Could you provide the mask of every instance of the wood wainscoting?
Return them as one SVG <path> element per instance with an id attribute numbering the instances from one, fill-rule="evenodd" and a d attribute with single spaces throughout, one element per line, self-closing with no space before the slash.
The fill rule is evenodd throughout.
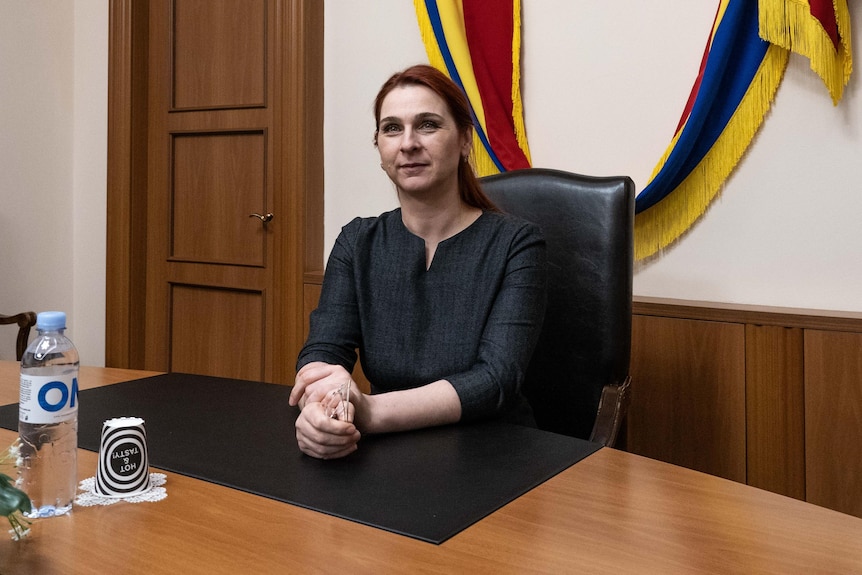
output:
<path id="1" fill-rule="evenodd" d="M 628 422 L 627 449 L 632 452 L 726 478 L 862 517 L 862 313 L 851 313 L 735 305 L 635 297 L 633 308 L 632 375 L 632 401 Z"/>

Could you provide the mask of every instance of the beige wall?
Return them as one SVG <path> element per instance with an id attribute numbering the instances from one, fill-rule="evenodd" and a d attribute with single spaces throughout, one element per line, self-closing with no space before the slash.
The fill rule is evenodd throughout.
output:
<path id="1" fill-rule="evenodd" d="M 21 2 L 2 0 L 0 6 L 0 188 L 0 307 L 6 314 L 29 309 L 59 309 L 72 313 L 74 296 L 73 271 L 74 219 L 73 215 L 74 111 L 74 4 L 47 1 Z M 4 344 L 0 352 L 3 358 L 13 357 L 11 344 Z M 3 328 L 4 343 L 15 341 L 10 328 Z"/>
<path id="2" fill-rule="evenodd" d="M 0 310 L 64 308 L 70 315 L 70 332 L 86 364 L 104 362 L 105 203 L 107 0 L 0 0 Z M 862 64 L 857 40 L 857 71 L 839 107 L 833 107 L 824 87 L 803 58 L 793 57 L 774 106 L 753 146 L 709 212 L 678 245 L 636 272 L 635 294 L 644 295 L 862 312 L 862 238 L 857 220 L 862 210 L 862 161 L 862 99 L 858 69 Z M 599 175 L 626 173 L 642 188 L 674 129 L 695 74 L 717 2 L 616 0 L 611 11 L 603 1 L 544 0 L 523 3 L 523 94 L 534 165 Z M 395 205 L 394 192 L 380 169 L 372 143 L 371 103 L 380 83 L 394 70 L 425 60 L 411 1 L 401 0 L 358 2 L 326 0 L 325 108 L 326 250 L 342 225 L 355 215 L 374 215 Z M 0 332 L 0 358 L 9 359 L 13 335 Z M 862 10 L 855 10 L 852 25 L 858 36 L 862 26 Z"/>

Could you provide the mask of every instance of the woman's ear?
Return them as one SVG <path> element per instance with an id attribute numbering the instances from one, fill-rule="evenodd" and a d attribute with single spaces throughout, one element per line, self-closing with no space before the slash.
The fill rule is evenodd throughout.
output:
<path id="1" fill-rule="evenodd" d="M 473 138 L 473 134 L 474 130 L 472 128 L 468 128 L 468 129 L 464 131 L 463 138 L 461 153 L 462 157 L 468 157 L 470 153 L 472 148 Z"/>

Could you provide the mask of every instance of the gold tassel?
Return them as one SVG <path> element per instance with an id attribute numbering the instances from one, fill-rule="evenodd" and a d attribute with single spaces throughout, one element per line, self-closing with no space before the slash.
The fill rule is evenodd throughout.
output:
<path id="1" fill-rule="evenodd" d="M 762 39 L 809 58 L 811 69 L 820 76 L 830 93 L 835 106 L 842 98 L 844 86 L 848 83 L 852 68 L 851 43 L 849 13 L 846 0 L 833 0 L 841 43 L 841 48 L 837 49 L 819 21 L 811 15 L 809 3 L 796 0 L 758 0 L 759 20 L 759 33 Z"/>
<path id="2" fill-rule="evenodd" d="M 499 171 L 485 148 L 474 131 L 474 135 L 472 155 L 472 164 L 478 177 L 482 177 L 499 173 Z"/>
<path id="3" fill-rule="evenodd" d="M 421 37 L 425 46 L 430 65 L 445 73 L 446 69 L 445 64 L 434 34 L 433 28 L 427 13 L 423 0 L 414 0 L 414 5 L 417 15 L 417 21 L 419 28 Z"/>

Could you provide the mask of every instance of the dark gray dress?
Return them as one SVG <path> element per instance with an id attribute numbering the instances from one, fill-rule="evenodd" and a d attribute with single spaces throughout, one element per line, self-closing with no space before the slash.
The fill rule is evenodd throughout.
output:
<path id="1" fill-rule="evenodd" d="M 297 369 L 310 362 L 321 361 L 353 371 L 357 349 L 374 393 L 413 388 L 444 378 L 453 385 L 462 403 L 462 421 L 495 416 L 528 424 L 532 417 L 520 388 L 540 330 L 546 301 L 545 243 L 537 226 L 514 217 L 486 211 L 468 228 L 439 244 L 430 267 L 427 271 L 424 241 L 403 226 L 400 208 L 375 218 L 356 218 L 341 230 L 328 260 L 318 308 L 311 314 L 309 337 L 297 360 Z"/>

